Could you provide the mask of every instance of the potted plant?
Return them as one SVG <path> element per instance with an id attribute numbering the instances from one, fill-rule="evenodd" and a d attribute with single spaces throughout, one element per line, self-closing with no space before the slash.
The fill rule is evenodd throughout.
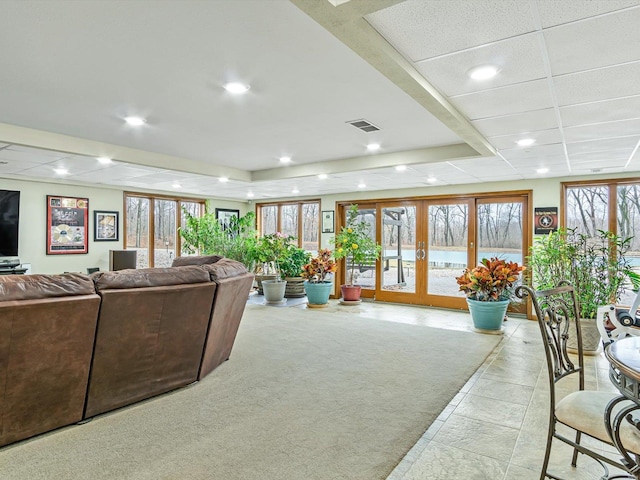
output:
<path id="1" fill-rule="evenodd" d="M 335 247 L 334 256 L 337 260 L 346 259 L 347 276 L 345 285 L 341 285 L 342 297 L 344 301 L 360 301 L 361 287 L 354 284 L 357 269 L 359 265 L 370 263 L 376 261 L 379 257 L 381 250 L 381 246 L 377 244 L 371 233 L 370 225 L 366 221 L 358 219 L 358 209 L 356 204 L 350 206 L 350 208 L 347 214 L 347 220 L 346 224 L 336 235 L 333 241 Z"/>
<path id="2" fill-rule="evenodd" d="M 308 306 L 313 307 L 326 306 L 331 293 L 333 284 L 328 275 L 336 271 L 336 262 L 331 258 L 332 252 L 328 249 L 323 249 L 318 252 L 317 256 L 313 257 L 309 262 L 303 266 L 302 277 L 305 278 L 304 287 L 308 300 Z"/>
<path id="3" fill-rule="evenodd" d="M 502 333 L 502 325 L 508 306 L 514 298 L 514 291 L 521 272 L 526 269 L 515 262 L 509 262 L 495 257 L 489 259 L 483 258 L 479 265 L 471 269 L 465 269 L 462 275 L 456 278 L 460 290 L 466 294 L 470 313 L 476 330 L 485 333 Z"/>
<path id="4" fill-rule="evenodd" d="M 304 265 L 311 261 L 311 254 L 303 249 L 291 244 L 287 245 L 287 251 L 284 257 L 280 259 L 279 263 L 282 275 L 287 283 L 285 290 L 285 298 L 299 298 L 305 296 L 304 283 L 304 279 L 302 275 Z"/>
<path id="5" fill-rule="evenodd" d="M 209 203 L 206 203 L 206 213 L 201 217 L 192 216 L 187 210 L 183 208 L 184 217 L 186 221 L 184 226 L 179 228 L 179 232 L 182 238 L 182 251 L 189 254 L 212 255 L 218 255 L 238 261 L 244 264 L 249 271 L 253 271 L 255 260 L 255 250 L 257 239 L 257 232 L 255 228 L 255 214 L 251 212 L 241 217 L 232 217 L 225 227 L 210 211 Z"/>
<path id="6" fill-rule="evenodd" d="M 631 244 L 631 238 L 624 239 L 611 232 L 599 230 L 596 237 L 589 237 L 573 229 L 561 228 L 535 240 L 527 258 L 531 273 L 529 280 L 532 287 L 541 290 L 555 287 L 560 280 L 567 280 L 574 286 L 579 306 L 584 352 L 593 354 L 599 352 L 601 340 L 595 321 L 598 307 L 618 302 L 631 281 L 637 281 L 637 274 L 632 271 L 630 262 L 625 256 Z M 577 340 L 569 338 L 568 347 L 577 348 Z"/>
<path id="7" fill-rule="evenodd" d="M 275 279 L 262 279 L 262 286 L 266 303 L 282 303 L 284 300 L 284 295 L 287 282 L 282 277 L 282 273 L 280 265 L 287 255 L 289 246 L 295 237 L 286 235 L 280 232 L 264 235 L 258 241 L 256 249 L 257 253 L 256 257 L 263 261 L 265 266 L 264 269 L 265 273 L 271 270 L 275 273 Z"/>

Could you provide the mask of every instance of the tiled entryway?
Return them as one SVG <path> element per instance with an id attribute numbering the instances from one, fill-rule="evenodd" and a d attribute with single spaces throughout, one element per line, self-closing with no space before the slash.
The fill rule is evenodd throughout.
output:
<path id="1" fill-rule="evenodd" d="M 539 329 L 536 322 L 512 317 L 505 325 L 503 340 L 386 480 L 539 480 L 548 422 L 548 385 Z M 472 330 L 468 313 L 446 310 L 369 302 L 364 302 L 352 311 L 363 317 L 459 330 Z M 601 478 L 601 467 L 587 457 L 580 455 L 577 469 L 570 467 L 571 449 L 556 440 L 551 459 L 552 471 L 570 480 Z M 616 391 L 608 378 L 608 364 L 604 356 L 585 357 L 587 388 Z"/>

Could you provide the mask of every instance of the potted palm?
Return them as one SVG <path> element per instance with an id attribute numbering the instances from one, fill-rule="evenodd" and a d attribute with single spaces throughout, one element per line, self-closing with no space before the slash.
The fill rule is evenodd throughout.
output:
<path id="1" fill-rule="evenodd" d="M 187 210 L 183 208 L 185 223 L 179 230 L 182 240 L 182 251 L 187 254 L 212 255 L 218 255 L 238 261 L 244 264 L 249 271 L 253 271 L 255 259 L 255 250 L 257 239 L 257 232 L 255 228 L 255 214 L 250 212 L 240 217 L 232 217 L 228 224 L 224 225 L 209 211 L 211 206 L 207 202 L 207 211 L 203 216 L 197 217 L 190 214 Z"/>
<path id="2" fill-rule="evenodd" d="M 465 269 L 462 275 L 456 278 L 460 290 L 466 294 L 467 302 L 474 326 L 477 331 L 484 333 L 502 333 L 502 325 L 508 306 L 514 298 L 514 291 L 521 272 L 526 269 L 515 262 L 509 262 L 495 257 L 489 259 L 484 258 L 479 265 L 471 269 Z"/>
<path id="3" fill-rule="evenodd" d="M 344 301 L 351 302 L 359 302 L 361 293 L 361 286 L 354 284 L 356 276 L 356 270 L 359 265 L 367 264 L 376 261 L 379 257 L 381 250 L 381 246 L 377 244 L 373 235 L 369 224 L 363 220 L 358 220 L 358 209 L 356 203 L 349 208 L 346 225 L 338 232 L 333 241 L 335 247 L 334 256 L 337 260 L 346 259 L 347 274 L 346 277 L 346 284 L 341 286 L 342 297 Z"/>
<path id="4" fill-rule="evenodd" d="M 308 300 L 308 306 L 313 307 L 323 307 L 327 305 L 332 290 L 333 284 L 328 275 L 336 271 L 336 264 L 332 258 L 332 252 L 328 249 L 323 249 L 318 252 L 317 256 L 313 257 L 308 263 L 303 266 L 302 277 L 305 278 L 304 287 Z"/>
<path id="5" fill-rule="evenodd" d="M 630 288 L 632 283 L 637 280 L 637 274 L 632 271 L 632 265 L 625 255 L 630 248 L 631 238 L 624 239 L 611 232 L 599 230 L 596 236 L 590 237 L 572 229 L 562 228 L 536 239 L 527 258 L 531 273 L 529 281 L 532 287 L 541 290 L 555 287 L 560 280 L 567 280 L 574 286 L 578 302 L 583 340 L 584 353 L 595 354 L 600 350 L 601 340 L 595 321 L 598 307 L 619 302 L 626 288 Z M 577 348 L 577 340 L 569 337 L 568 347 Z"/>

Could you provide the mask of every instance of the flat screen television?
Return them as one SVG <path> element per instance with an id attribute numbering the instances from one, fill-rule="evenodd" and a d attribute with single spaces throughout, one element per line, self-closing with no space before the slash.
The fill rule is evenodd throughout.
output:
<path id="1" fill-rule="evenodd" d="M 0 257 L 18 257 L 18 251 L 19 215 L 20 205 L 20 191 L 0 190 Z"/>

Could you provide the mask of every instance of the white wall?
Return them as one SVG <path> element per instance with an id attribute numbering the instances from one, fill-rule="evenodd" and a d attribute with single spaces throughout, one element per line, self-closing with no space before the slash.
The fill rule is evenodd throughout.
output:
<path id="1" fill-rule="evenodd" d="M 87 267 L 98 267 L 102 270 L 109 270 L 109 250 L 118 250 L 123 248 L 123 209 L 124 195 L 122 189 L 101 188 L 97 186 L 82 186 L 53 183 L 24 181 L 0 178 L 0 189 L 20 191 L 19 257 L 22 263 L 31 264 L 31 273 L 61 273 L 66 271 L 86 273 Z M 51 195 L 89 198 L 89 253 L 83 254 L 46 255 L 47 222 L 46 217 L 46 195 Z M 93 210 L 120 211 L 119 224 L 119 242 L 94 242 Z M 211 209 L 220 208 L 239 209 L 242 216 L 250 208 L 246 202 L 224 201 L 212 199 L 210 205 Z"/>

